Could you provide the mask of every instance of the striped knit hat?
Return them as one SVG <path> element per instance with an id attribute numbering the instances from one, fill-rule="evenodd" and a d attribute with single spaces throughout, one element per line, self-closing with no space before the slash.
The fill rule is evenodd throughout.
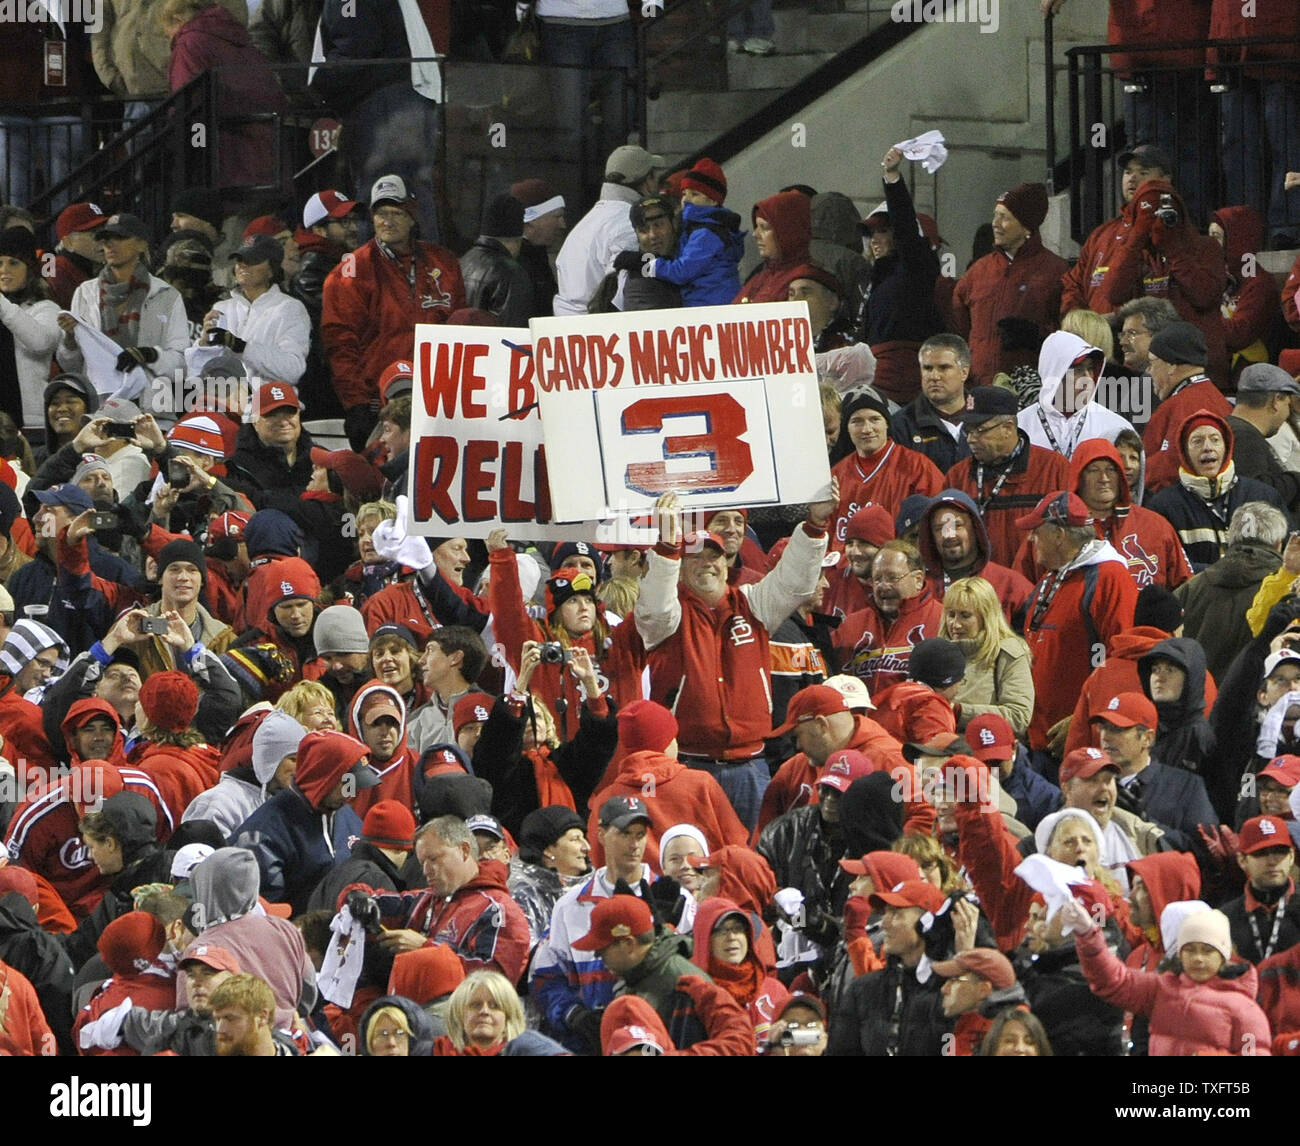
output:
<path id="1" fill-rule="evenodd" d="M 53 648 L 59 650 L 53 676 L 57 677 L 65 671 L 69 662 L 69 649 L 63 639 L 52 629 L 40 622 L 25 618 L 16 622 L 0 647 L 0 668 L 11 676 L 16 676 L 43 650 Z"/>

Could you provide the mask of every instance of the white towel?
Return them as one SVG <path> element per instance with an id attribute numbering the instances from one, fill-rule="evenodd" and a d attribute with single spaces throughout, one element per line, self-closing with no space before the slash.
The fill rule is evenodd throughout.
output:
<path id="1" fill-rule="evenodd" d="M 332 939 L 326 952 L 321 970 L 317 976 L 317 987 L 322 997 L 343 1009 L 350 1008 L 361 972 L 366 938 L 363 926 L 354 920 L 348 908 L 344 906 L 331 922 Z"/>
<path id="2" fill-rule="evenodd" d="M 1090 878 L 1082 869 L 1061 863 L 1041 854 L 1034 854 L 1022 861 L 1015 869 L 1015 873 L 1035 891 L 1041 893 L 1046 901 L 1048 912 L 1047 918 L 1049 922 L 1073 896 L 1072 886 L 1090 882 Z M 1067 935 L 1072 932 L 1068 929 L 1062 933 Z"/>
<path id="3" fill-rule="evenodd" d="M 941 167 L 948 157 L 948 153 L 942 133 L 933 129 L 915 138 L 896 143 L 895 146 L 909 161 L 920 162 L 926 173 L 933 174 Z"/>

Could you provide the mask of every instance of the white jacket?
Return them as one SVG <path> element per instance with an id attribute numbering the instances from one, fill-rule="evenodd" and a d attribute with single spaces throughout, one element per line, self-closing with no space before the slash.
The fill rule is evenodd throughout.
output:
<path id="1" fill-rule="evenodd" d="M 235 290 L 229 298 L 218 301 L 212 308 L 223 315 L 222 325 L 247 344 L 241 356 L 255 382 L 282 381 L 296 386 L 305 371 L 311 333 L 310 318 L 304 305 L 297 299 L 284 293 L 277 285 L 273 284 L 251 304 L 240 290 Z"/>
<path id="2" fill-rule="evenodd" d="M 149 291 L 141 310 L 136 346 L 157 348 L 159 359 L 145 368 L 148 374 L 169 380 L 185 369 L 184 352 L 189 344 L 189 324 L 182 298 L 175 289 L 157 277 L 149 275 Z M 96 330 L 102 330 L 99 300 L 99 277 L 95 276 L 80 284 L 76 289 L 69 310 L 74 316 Z M 65 371 L 84 372 L 85 364 L 80 347 L 60 341 L 57 352 L 58 361 Z M 92 380 L 103 395 L 115 390 L 112 379 Z M 43 410 L 40 424 L 44 424 Z"/>
<path id="3" fill-rule="evenodd" d="M 630 207 L 642 197 L 637 190 L 613 183 L 603 183 L 600 199 L 570 231 L 557 255 L 556 264 L 558 291 L 554 299 L 553 312 L 556 316 L 586 315 L 588 303 L 603 279 L 611 271 L 614 258 L 621 251 L 638 249 L 637 237 L 630 221 Z"/>
<path id="4" fill-rule="evenodd" d="M 1069 460 L 1080 443 L 1091 438 L 1103 438 L 1113 443 L 1120 430 L 1134 430 L 1130 422 L 1092 399 L 1069 416 L 1056 408 L 1055 402 L 1065 374 L 1075 360 L 1090 351 L 1102 352 L 1074 334 L 1057 330 L 1044 341 L 1040 353 L 1038 369 L 1041 385 L 1038 401 L 1020 412 L 1017 419 L 1019 427 L 1027 433 L 1031 444 L 1057 452 Z"/>
<path id="5" fill-rule="evenodd" d="M 45 409 L 43 395 L 49 376 L 50 364 L 61 337 L 57 321 L 61 309 L 51 300 L 36 300 L 17 305 L 0 293 L 0 320 L 13 336 L 17 371 L 22 397 L 22 429 L 40 429 L 44 427 Z"/>

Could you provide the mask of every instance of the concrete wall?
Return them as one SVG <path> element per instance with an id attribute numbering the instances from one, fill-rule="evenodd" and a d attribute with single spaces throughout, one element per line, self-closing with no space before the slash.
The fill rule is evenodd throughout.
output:
<path id="1" fill-rule="evenodd" d="M 866 212 L 883 199 L 879 163 L 889 146 L 933 128 L 942 131 L 949 145 L 949 159 L 933 177 L 914 164 L 903 165 L 919 209 L 934 214 L 960 271 L 966 266 L 975 229 L 989 219 L 996 195 L 1017 183 L 1045 178 L 1044 71 L 1041 18 L 1037 0 L 1000 0 L 997 32 L 982 32 L 978 24 L 931 24 L 728 162 L 729 205 L 747 218 L 751 203 L 795 181 L 848 194 Z M 1056 59 L 1068 44 L 1105 42 L 1106 5 L 1092 0 L 1072 0 L 1056 25 Z M 1064 148 L 1064 86 L 1058 82 L 1058 149 Z M 1044 237 L 1051 242 L 1050 222 Z"/>

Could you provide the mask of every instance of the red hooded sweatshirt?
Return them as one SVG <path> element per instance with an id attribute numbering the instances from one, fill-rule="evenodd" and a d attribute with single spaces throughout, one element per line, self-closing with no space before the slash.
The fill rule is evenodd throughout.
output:
<path id="1" fill-rule="evenodd" d="M 0 960 L 0 992 L 8 990 L 9 998 L 5 1021 L 0 1026 L 0 1057 L 9 1056 L 32 1057 L 56 1054 L 56 1039 L 46 1020 L 34 987 L 28 978 L 16 969 Z"/>
<path id="2" fill-rule="evenodd" d="M 1087 678 L 1081 688 L 1065 748 L 1066 753 L 1080 747 L 1097 746 L 1097 738 L 1091 723 L 1093 717 L 1104 710 L 1111 699 L 1123 692 L 1144 692 L 1138 670 L 1138 661 L 1157 643 L 1170 639 L 1173 635 L 1153 626 L 1137 626 L 1118 633 L 1108 642 L 1106 659 Z M 1205 713 L 1207 720 L 1217 696 L 1217 686 L 1207 671 L 1205 685 Z"/>
<path id="3" fill-rule="evenodd" d="M 634 796 L 644 800 L 650 816 L 646 860 L 657 876 L 658 838 L 676 824 L 689 823 L 700 829 L 713 850 L 728 845 L 746 846 L 750 836 L 718 782 L 706 771 L 688 768 L 662 753 L 647 750 L 628 753 L 622 757 L 615 783 L 591 796 L 588 834 L 593 868 L 604 864 L 604 851 L 598 835 L 599 810 L 607 800 L 620 795 Z"/>
<path id="4" fill-rule="evenodd" d="M 798 277 L 796 271 L 808 262 L 808 249 L 811 238 L 811 200 L 801 192 L 785 191 L 760 201 L 752 209 L 752 222 L 762 218 L 772 227 L 780 254 L 774 259 L 765 260 L 758 270 L 743 284 L 733 303 L 786 302 L 790 283 Z"/>
<path id="5" fill-rule="evenodd" d="M 1165 955 L 1161 933 L 1158 922 L 1166 906 L 1171 903 L 1199 899 L 1201 892 L 1201 875 L 1195 856 L 1185 852 L 1161 852 L 1127 863 L 1131 884 L 1133 877 L 1141 877 L 1147 891 L 1156 925 L 1143 931 L 1130 921 L 1125 935 L 1132 948 L 1125 961 L 1127 966 L 1141 970 L 1154 970 Z"/>
<path id="6" fill-rule="evenodd" d="M 1089 542 L 1090 553 L 1080 553 L 1066 567 L 1064 578 L 1050 572 L 1037 584 L 1026 609 L 1025 638 L 1030 647 L 1036 700 L 1028 735 L 1031 748 L 1046 749 L 1048 729 L 1071 713 L 1097 656 L 1119 632 L 1132 627 L 1138 591 L 1123 559 L 1107 542 Z"/>
<path id="7" fill-rule="evenodd" d="M 1179 440 L 1181 427 L 1188 417 L 1203 409 L 1225 420 L 1232 414 L 1232 408 L 1212 381 L 1204 373 L 1187 378 L 1156 407 L 1142 435 L 1146 457 L 1145 481 L 1149 490 L 1155 492 L 1176 482 L 1181 461 Z"/>
<path id="8" fill-rule="evenodd" d="M 121 769 L 107 762 L 90 761 L 74 766 L 73 772 L 50 789 L 32 791 L 16 809 L 5 838 L 9 860 L 42 877 L 78 920 L 92 913 L 111 880 L 96 869 L 80 836 L 80 810 L 72 801 L 74 796 L 97 796 L 106 799 L 124 790 L 138 792 L 153 802 L 157 815 L 158 841 L 163 844 L 171 835 L 182 811 L 169 808 L 149 775 L 132 768 Z"/>
<path id="9" fill-rule="evenodd" d="M 891 736 L 903 743 L 926 743 L 936 735 L 956 732 L 956 714 L 952 704 L 929 685 L 909 679 L 893 685 L 881 692 L 875 694 L 877 721 Z"/>
<path id="10" fill-rule="evenodd" d="M 781 982 L 771 975 L 772 963 L 764 960 L 761 948 L 755 943 L 755 934 L 763 929 L 761 918 L 743 910 L 731 900 L 718 896 L 707 899 L 699 905 L 692 927 L 694 939 L 692 961 L 747 1010 L 756 1035 L 756 1051 L 765 1046 L 769 1029 L 789 999 L 789 992 Z M 741 963 L 736 965 L 715 959 L 711 950 L 711 939 L 715 927 L 726 915 L 734 915 L 744 923 L 746 930 L 746 950 Z"/>
<path id="11" fill-rule="evenodd" d="M 1139 591 L 1152 583 L 1171 590 L 1192 577 L 1192 570 L 1177 534 L 1167 519 L 1154 511 L 1134 504 L 1122 460 L 1114 446 L 1104 439 L 1089 439 L 1080 444 L 1070 461 L 1069 488 L 1082 494 L 1083 471 L 1089 464 L 1102 459 L 1112 461 L 1118 472 L 1118 495 L 1109 517 L 1095 519 L 1097 534 L 1109 542 L 1124 557 Z M 1034 560 L 1027 535 L 1016 558 L 1016 568 L 1033 584 L 1046 573 Z"/>
<path id="12" fill-rule="evenodd" d="M 365 742 L 361 722 L 363 708 L 374 703 L 370 698 L 385 695 L 400 713 L 399 739 L 393 755 L 386 761 L 379 761 L 371 750 L 370 763 L 382 776 L 381 783 L 373 788 L 361 790 L 352 800 L 353 809 L 363 820 L 370 807 L 382 800 L 396 800 L 419 818 L 419 812 L 415 802 L 414 781 L 417 758 L 407 743 L 407 710 L 402 698 L 394 688 L 379 681 L 370 681 L 361 687 L 354 696 L 349 711 L 349 733 L 359 741 Z"/>

